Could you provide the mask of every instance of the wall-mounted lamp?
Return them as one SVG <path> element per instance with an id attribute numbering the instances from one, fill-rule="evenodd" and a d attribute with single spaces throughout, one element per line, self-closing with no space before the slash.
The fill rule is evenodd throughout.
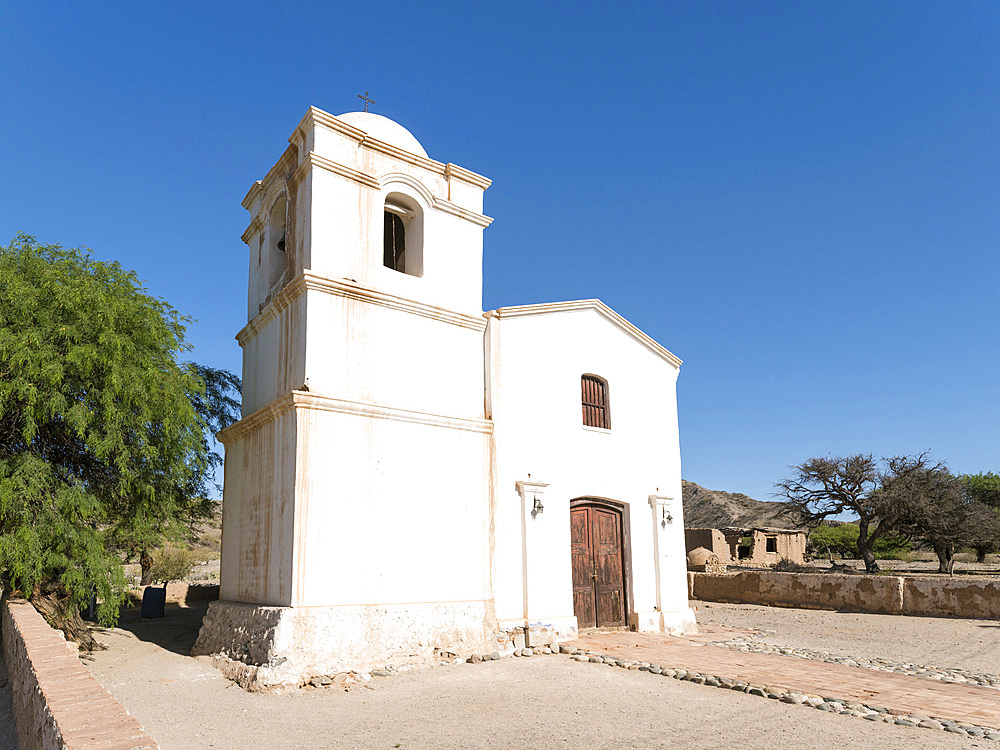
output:
<path id="1" fill-rule="evenodd" d="M 665 506 L 663 506 L 662 513 L 662 525 L 665 526 L 669 524 L 672 524 L 673 520 L 672 516 Z"/>
<path id="2" fill-rule="evenodd" d="M 533 513 L 541 513 L 544 511 L 544 507 L 540 499 L 537 494 L 534 496 L 533 509 Z"/>

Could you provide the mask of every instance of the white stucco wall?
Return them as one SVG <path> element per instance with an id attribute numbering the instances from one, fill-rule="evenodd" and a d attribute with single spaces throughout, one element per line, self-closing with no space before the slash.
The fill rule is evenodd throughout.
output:
<path id="1" fill-rule="evenodd" d="M 658 624 L 640 620 L 658 617 L 657 612 L 672 613 L 673 620 L 688 617 L 675 384 L 678 368 L 592 308 L 517 316 L 510 307 L 489 320 L 489 383 L 496 444 L 497 559 L 514 562 L 525 557 L 520 532 L 518 480 L 548 483 L 543 495 L 544 513 L 526 515 L 528 613 L 524 613 L 523 566 L 503 563 L 496 571 L 496 607 L 500 620 L 524 617 L 532 621 L 573 615 L 569 501 L 582 497 L 602 497 L 627 504 L 631 533 L 632 600 L 629 608 L 634 623 L 647 630 Z M 582 425 L 580 379 L 583 374 L 595 374 L 608 381 L 611 430 L 600 430 Z M 665 501 L 674 522 L 662 526 L 662 508 L 649 505 L 652 494 Z"/>
<path id="2" fill-rule="evenodd" d="M 441 602 L 482 602 L 486 599 L 491 552 L 489 541 L 489 422 L 481 421 L 436 420 L 430 416 L 404 422 L 389 409 L 377 415 L 326 410 L 334 405 L 319 399 L 297 412 L 300 433 L 299 472 L 297 487 L 293 606 L 328 606 Z"/>

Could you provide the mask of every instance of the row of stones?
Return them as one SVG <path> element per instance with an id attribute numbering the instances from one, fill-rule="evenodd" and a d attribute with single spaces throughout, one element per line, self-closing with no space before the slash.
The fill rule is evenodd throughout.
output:
<path id="1" fill-rule="evenodd" d="M 939 730 L 974 737 L 1000 741 L 1000 730 L 960 723 L 938 717 L 930 717 L 913 715 L 901 716 L 887 708 L 828 696 L 822 696 L 782 690 L 765 686 L 755 685 L 739 680 L 647 663 L 619 659 L 613 656 L 560 646 L 560 651 L 577 661 L 608 665 L 631 670 L 637 670 L 685 681 L 777 700 L 788 704 L 808 706 L 822 711 L 861 718 L 869 721 Z"/>
<path id="2" fill-rule="evenodd" d="M 841 664 L 870 670 L 900 673 L 945 683 L 958 683 L 975 685 L 1000 690 L 1000 675 L 985 673 L 975 673 L 970 670 L 951 668 L 941 668 L 905 662 L 898 662 L 880 658 L 869 659 L 852 657 L 808 649 L 791 648 L 753 641 L 751 636 L 722 641 L 711 642 L 714 646 L 742 652 L 767 653 L 783 654 L 810 660 Z"/>

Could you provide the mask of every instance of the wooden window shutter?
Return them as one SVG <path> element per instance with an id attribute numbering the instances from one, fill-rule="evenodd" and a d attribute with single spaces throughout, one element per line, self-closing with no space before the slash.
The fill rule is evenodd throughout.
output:
<path id="1" fill-rule="evenodd" d="M 607 383 L 596 376 L 585 375 L 581 377 L 583 425 L 588 426 L 610 429 L 610 421 L 607 396 Z"/>

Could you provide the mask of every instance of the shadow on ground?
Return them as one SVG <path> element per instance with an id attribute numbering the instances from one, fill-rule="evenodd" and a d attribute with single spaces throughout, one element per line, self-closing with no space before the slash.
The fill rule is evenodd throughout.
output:
<path id="1" fill-rule="evenodd" d="M 202 602 L 192 606 L 182 607 L 175 603 L 166 603 L 165 616 L 157 618 L 141 618 L 139 607 L 122 610 L 117 627 L 132 633 L 140 640 L 156 644 L 166 650 L 188 657 L 197 638 L 209 602 Z M 101 633 L 107 632 L 104 628 L 94 627 L 95 636 L 100 640 Z"/>

